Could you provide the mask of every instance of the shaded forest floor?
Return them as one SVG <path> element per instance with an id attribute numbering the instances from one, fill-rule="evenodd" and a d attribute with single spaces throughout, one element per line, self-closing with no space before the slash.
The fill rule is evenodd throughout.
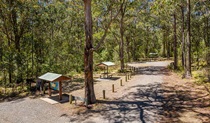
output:
<path id="1" fill-rule="evenodd" d="M 163 105 L 165 118 L 164 119 L 165 121 L 174 122 L 181 122 L 200 123 L 204 123 L 210 122 L 210 93 L 209 88 L 205 85 L 198 85 L 194 83 L 194 80 L 188 80 L 182 79 L 174 73 L 170 73 L 172 74 L 169 76 L 165 76 L 164 78 L 164 82 L 162 86 L 162 87 L 164 91 L 163 95 L 166 100 L 164 104 Z"/>

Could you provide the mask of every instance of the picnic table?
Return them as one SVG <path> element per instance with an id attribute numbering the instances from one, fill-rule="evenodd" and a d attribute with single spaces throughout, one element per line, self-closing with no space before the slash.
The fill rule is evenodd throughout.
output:
<path id="1" fill-rule="evenodd" d="M 112 62 L 102 62 L 100 63 L 96 66 L 103 67 L 104 68 L 104 72 L 102 73 L 101 74 L 100 78 L 103 77 L 103 78 L 107 78 L 112 77 L 112 74 L 109 75 L 108 69 L 110 66 L 114 66 L 115 64 Z"/>
<path id="2" fill-rule="evenodd" d="M 111 78 L 112 76 L 112 74 L 107 72 L 103 73 L 102 72 L 100 78 Z"/>

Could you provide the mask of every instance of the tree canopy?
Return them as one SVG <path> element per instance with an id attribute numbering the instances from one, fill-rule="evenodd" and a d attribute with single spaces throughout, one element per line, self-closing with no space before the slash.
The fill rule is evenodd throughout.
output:
<path id="1" fill-rule="evenodd" d="M 0 77 L 6 79 L 1 79 L 0 84 L 5 84 L 11 86 L 19 80 L 29 78 L 33 78 L 48 72 L 53 72 L 71 75 L 75 73 L 82 73 L 88 69 L 84 66 L 91 64 L 84 63 L 85 48 L 88 48 L 88 51 L 93 50 L 91 66 L 90 72 L 94 70 L 94 65 L 102 61 L 113 61 L 121 66 L 121 72 L 123 72 L 125 63 L 133 61 L 139 61 L 139 59 L 149 57 L 149 53 L 157 53 L 162 57 L 174 57 L 176 66 L 180 66 L 190 72 L 191 64 L 203 61 L 210 67 L 210 33 L 209 29 L 210 21 L 210 1 L 208 0 L 127 0 L 50 0 L 0 0 Z M 91 25 L 87 25 L 89 21 L 84 17 L 88 10 L 83 7 L 90 1 L 91 9 L 88 16 L 91 21 Z M 89 47 L 87 41 L 92 44 Z M 86 38 L 92 38 L 89 40 Z"/>

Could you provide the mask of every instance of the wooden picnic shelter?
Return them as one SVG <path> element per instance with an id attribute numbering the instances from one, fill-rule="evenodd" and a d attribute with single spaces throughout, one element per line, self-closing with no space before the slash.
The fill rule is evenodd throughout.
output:
<path id="1" fill-rule="evenodd" d="M 61 75 L 63 74 L 51 73 L 49 72 L 42 75 L 43 76 L 37 77 L 41 80 L 45 80 L 44 81 L 48 82 L 48 87 L 49 85 L 48 89 L 49 87 L 48 92 L 49 90 L 49 96 L 51 96 L 51 84 L 49 83 L 54 82 L 58 82 L 59 83 L 58 86 L 59 96 L 59 100 L 62 100 L 62 82 L 66 80 L 68 80 L 72 79 L 66 76 Z"/>
<path id="2" fill-rule="evenodd" d="M 97 65 L 97 66 L 105 68 L 104 69 L 104 73 L 102 73 L 103 76 L 107 76 L 108 79 L 109 75 L 108 69 L 110 66 L 114 66 L 116 64 L 112 62 L 107 61 L 109 62 L 102 62 L 98 64 Z"/>

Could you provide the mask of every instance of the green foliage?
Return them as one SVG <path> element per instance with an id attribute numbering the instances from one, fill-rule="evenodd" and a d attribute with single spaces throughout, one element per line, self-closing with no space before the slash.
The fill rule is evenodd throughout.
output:
<path id="1" fill-rule="evenodd" d="M 118 70 L 118 73 L 127 73 L 127 70 L 125 69 L 121 70 Z"/>
<path id="2" fill-rule="evenodd" d="M 208 74 L 209 70 L 208 71 L 204 69 L 203 69 L 199 71 L 194 71 L 192 72 L 194 79 L 195 77 L 196 83 L 201 84 L 206 83 L 210 83 L 209 77 L 208 79 L 209 73 Z"/>
<path id="3" fill-rule="evenodd" d="M 38 2 L 34 0 L 16 0 L 11 3 L 5 0 L 0 0 L 0 77 L 1 79 L 0 84 L 1 86 L 14 84 L 18 78 L 35 78 L 47 72 L 53 72 L 71 75 L 75 75 L 84 71 L 84 47 L 85 41 L 84 26 L 84 10 L 83 1 L 77 1 L 73 0 L 67 1 L 44 1 Z M 149 53 L 154 52 L 164 57 L 173 57 L 173 19 L 171 15 L 176 12 L 178 21 L 177 22 L 179 59 L 181 59 L 181 31 L 180 33 L 182 23 L 180 6 L 186 7 L 186 2 L 181 0 L 157 0 L 153 1 L 143 0 L 135 0 L 131 1 L 125 1 L 124 7 L 126 6 L 123 20 L 124 42 L 124 60 L 127 62 L 140 60 L 138 59 L 149 57 Z M 120 34 L 120 7 L 123 1 L 103 0 L 92 0 L 93 28 L 93 47 L 97 46 L 105 32 L 106 28 L 109 26 L 109 22 L 112 22 L 108 30 L 105 41 L 101 43 L 100 48 L 94 52 L 94 64 L 104 61 L 112 61 L 120 65 L 119 51 L 119 47 L 121 39 Z M 210 52 L 209 33 L 208 27 L 210 23 L 209 14 L 209 1 L 199 2 L 195 0 L 192 0 L 191 34 L 192 36 L 192 61 L 197 64 L 198 62 L 203 60 L 208 61 Z M 113 15 L 119 15 L 113 20 Z M 202 66 L 202 62 L 200 62 L 198 66 Z M 207 26 L 207 21 L 209 22 Z"/>

